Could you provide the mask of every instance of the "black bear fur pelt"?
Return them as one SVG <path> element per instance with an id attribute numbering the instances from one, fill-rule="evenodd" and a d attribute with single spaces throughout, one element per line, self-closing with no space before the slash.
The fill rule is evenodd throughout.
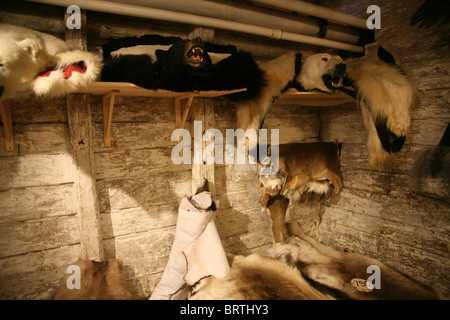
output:
<path id="1" fill-rule="evenodd" d="M 164 89 L 179 92 L 222 90 L 229 90 L 247 88 L 245 92 L 230 95 L 226 97 L 235 101 L 249 99 L 258 96 L 264 84 L 264 73 L 258 66 L 250 53 L 236 50 L 235 46 L 224 46 L 204 43 L 198 38 L 191 40 L 185 40 L 174 37 L 167 38 L 154 35 L 149 35 L 137 38 L 128 38 L 116 40 L 103 46 L 104 64 L 101 80 L 113 82 L 130 82 L 147 89 Z M 128 47 L 143 44 L 170 44 L 174 43 L 167 51 L 159 50 L 155 52 L 157 60 L 153 62 L 149 55 L 120 55 L 112 58 L 111 52 L 123 47 Z M 185 60 L 186 49 L 190 44 L 204 48 L 202 66 L 191 67 Z M 208 52 L 231 53 L 230 56 L 212 65 Z"/>

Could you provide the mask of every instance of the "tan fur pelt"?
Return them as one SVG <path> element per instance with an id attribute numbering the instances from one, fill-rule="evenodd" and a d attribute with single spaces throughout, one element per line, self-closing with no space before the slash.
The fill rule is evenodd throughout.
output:
<path id="1" fill-rule="evenodd" d="M 272 222 L 272 231 L 274 236 L 275 242 L 280 242 L 287 239 L 288 233 L 285 223 L 286 216 L 289 204 L 289 199 L 282 196 L 273 196 L 268 199 L 267 206 Z"/>
<path id="2" fill-rule="evenodd" d="M 288 82 L 294 78 L 295 72 L 295 53 L 289 53 L 264 63 L 259 66 L 264 73 L 264 79 L 266 83 L 260 95 L 256 98 L 242 102 L 237 105 L 237 128 L 240 128 L 244 130 L 251 129 L 258 130 L 267 112 L 273 101 L 274 97 L 277 97 L 281 95 L 281 91 L 287 86 Z M 249 145 L 247 149 L 252 149 L 257 145 Z"/>
<path id="3" fill-rule="evenodd" d="M 328 298 L 311 286 L 302 276 L 295 267 L 291 266 L 277 259 L 257 254 L 253 254 L 246 257 L 242 256 L 236 256 L 231 266 L 231 270 L 225 278 L 219 279 L 213 277 L 209 277 L 201 280 L 193 289 L 190 298 L 192 300 L 322 300 Z"/>
<path id="4" fill-rule="evenodd" d="M 79 260 L 76 264 L 80 269 L 81 289 L 69 289 L 67 286 L 67 281 L 70 275 L 66 276 L 62 283 L 53 296 L 53 300 L 128 300 L 132 299 L 132 294 L 124 287 L 123 270 L 122 262 L 116 259 L 110 259 L 107 261 L 99 262 L 88 260 Z"/>
<path id="5" fill-rule="evenodd" d="M 279 149 L 280 155 L 279 169 L 282 175 L 286 177 L 286 182 L 280 192 L 281 195 L 286 196 L 290 193 L 298 192 L 301 196 L 305 192 L 312 192 L 322 194 L 327 194 L 331 188 L 335 194 L 339 193 L 342 185 L 339 168 L 340 163 L 339 158 L 339 150 L 337 144 L 332 142 L 320 142 L 318 143 L 297 143 L 281 145 Z"/>
<path id="6" fill-rule="evenodd" d="M 287 225 L 289 234 L 293 237 L 284 243 L 275 244 L 271 253 L 273 257 L 284 260 L 289 263 L 295 265 L 304 277 L 323 286 L 322 292 L 332 292 L 334 297 L 338 298 L 363 300 L 374 299 L 392 300 L 397 299 L 439 299 L 438 294 L 432 289 L 416 281 L 410 277 L 386 265 L 380 261 L 357 253 L 341 252 L 320 243 L 314 238 L 306 236 L 297 222 L 293 222 Z M 351 280 L 355 278 L 367 279 L 371 275 L 367 273 L 367 267 L 373 265 L 378 266 L 380 270 L 381 288 L 366 292 L 359 291 L 351 284 Z"/>
<path id="7" fill-rule="evenodd" d="M 397 65 L 389 64 L 383 61 L 377 56 L 364 63 L 358 70 L 348 70 L 348 77 L 355 82 L 357 89 L 357 102 L 361 109 L 363 120 L 367 130 L 367 145 L 369 153 L 370 168 L 379 168 L 391 154 L 384 150 L 378 136 L 375 124 L 377 118 L 386 122 L 386 128 L 398 137 L 402 137 L 406 136 L 410 123 L 410 110 L 415 101 L 416 95 L 416 90 L 403 72 Z"/>
<path id="8" fill-rule="evenodd" d="M 231 264 L 231 271 L 224 279 L 217 279 L 213 277 L 204 278 L 191 289 L 191 299 L 197 300 L 212 299 L 238 299 L 242 300 L 261 299 L 346 299 L 369 300 L 414 299 L 439 299 L 438 295 L 430 288 L 397 271 L 378 260 L 359 254 L 338 251 L 328 246 L 321 244 L 316 240 L 304 234 L 297 222 L 286 225 L 291 237 L 283 243 L 277 243 L 263 255 L 259 254 L 252 254 L 246 257 L 236 256 Z M 381 275 L 381 285 L 380 289 L 374 288 L 369 292 L 362 292 L 352 285 L 352 279 L 368 279 L 367 267 L 372 265 L 379 266 Z"/>
<path id="9" fill-rule="evenodd" d="M 264 176 L 260 176 L 262 188 L 262 197 L 260 202 L 264 207 L 268 196 L 280 195 L 287 197 L 293 201 L 300 199 L 303 194 L 307 192 L 322 195 L 329 195 L 331 191 L 335 194 L 339 193 L 342 186 L 342 181 L 339 167 L 340 167 L 339 149 L 337 144 L 332 142 L 316 142 L 312 143 L 296 143 L 284 144 L 279 146 L 279 168 L 276 174 Z"/>
<path id="10" fill-rule="evenodd" d="M 289 205 L 309 198 L 307 195 L 313 195 L 319 199 L 326 198 L 332 194 L 338 194 L 342 186 L 342 182 L 340 170 L 340 164 L 339 149 L 337 143 L 327 142 L 318 142 L 316 143 L 298 143 L 284 144 L 279 146 L 279 168 L 277 173 L 270 175 L 260 175 L 261 187 L 261 196 L 259 203 L 269 211 L 272 222 L 272 228 L 275 241 L 278 242 L 285 240 L 287 236 L 285 225 L 286 212 Z"/>
<path id="11" fill-rule="evenodd" d="M 263 71 L 264 75 L 265 84 L 259 96 L 250 100 L 240 102 L 237 106 L 237 127 L 245 131 L 249 129 L 259 130 L 271 104 L 282 94 L 282 90 L 286 88 L 290 81 L 294 81 L 306 91 L 320 90 L 326 92 L 334 92 L 342 86 L 342 82 L 345 75 L 345 66 L 342 59 L 338 56 L 325 53 L 316 54 L 309 57 L 301 64 L 298 76 L 296 73 L 296 52 L 291 52 L 261 64 L 259 67 Z M 256 141 L 246 141 L 246 150 L 252 150 L 256 145 Z M 330 79 L 326 84 L 323 75 L 337 76 L 333 83 Z"/>

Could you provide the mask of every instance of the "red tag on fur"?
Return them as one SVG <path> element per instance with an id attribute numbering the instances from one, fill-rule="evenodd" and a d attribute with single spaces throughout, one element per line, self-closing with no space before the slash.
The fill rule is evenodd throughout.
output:
<path id="1" fill-rule="evenodd" d="M 64 69 L 64 74 L 66 80 L 72 76 L 72 72 L 76 72 L 85 73 L 87 69 L 87 67 L 82 64 L 73 64 L 75 65 L 71 65 L 65 68 Z"/>
<path id="2" fill-rule="evenodd" d="M 81 63 L 77 64 L 70 65 L 64 68 L 63 73 L 66 80 L 72 76 L 72 72 L 77 72 L 84 73 L 87 71 L 87 67 L 83 64 L 85 63 L 79 62 Z M 54 70 L 49 70 L 39 75 L 41 77 L 49 77 L 50 75 Z"/>
<path id="3" fill-rule="evenodd" d="M 49 77 L 52 71 L 51 70 L 44 72 L 45 73 L 38 75 L 41 77 Z"/>

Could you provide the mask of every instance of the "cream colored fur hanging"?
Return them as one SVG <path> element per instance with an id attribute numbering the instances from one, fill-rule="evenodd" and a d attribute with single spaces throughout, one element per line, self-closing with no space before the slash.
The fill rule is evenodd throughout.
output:
<path id="1" fill-rule="evenodd" d="M 293 52 L 281 56 L 261 64 L 259 68 L 263 71 L 264 75 L 265 84 L 260 93 L 255 99 L 241 101 L 237 107 L 237 127 L 244 130 L 251 129 L 257 130 L 262 126 L 265 117 L 274 100 L 280 96 L 284 90 L 292 87 L 302 91 L 309 91 L 318 90 L 331 93 L 335 92 L 341 88 L 346 74 L 346 67 L 341 57 L 324 53 L 315 54 L 307 58 L 302 62 L 301 55 Z M 253 149 L 257 145 L 248 145 L 247 150 Z"/>
<path id="2" fill-rule="evenodd" d="M 404 73 L 396 63 L 392 55 L 380 46 L 377 56 L 365 63 L 357 70 L 348 70 L 348 77 L 351 81 L 353 86 L 356 90 L 356 100 L 361 109 L 363 120 L 367 130 L 367 144 L 371 168 L 377 168 L 381 166 L 391 154 L 400 151 L 403 146 L 408 129 L 410 125 L 410 110 L 415 101 L 416 90 Z"/>

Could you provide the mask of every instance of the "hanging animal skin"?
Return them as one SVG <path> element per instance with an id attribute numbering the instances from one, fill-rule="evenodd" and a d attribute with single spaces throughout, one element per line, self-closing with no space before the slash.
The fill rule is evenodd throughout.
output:
<path id="1" fill-rule="evenodd" d="M 260 172 L 261 190 L 261 196 L 259 203 L 264 207 L 268 209 L 272 220 L 272 228 L 274 235 L 275 241 L 279 242 L 286 239 L 285 218 L 288 205 L 304 199 L 309 195 L 313 195 L 320 199 L 328 196 L 332 194 L 338 194 L 342 186 L 340 167 L 339 147 L 336 143 L 330 142 L 316 142 L 314 143 L 297 143 L 283 144 L 279 146 L 279 170 L 275 173 L 265 175 Z M 267 165 L 260 164 L 260 169 Z"/>
<path id="2" fill-rule="evenodd" d="M 367 130 L 367 144 L 370 160 L 370 167 L 375 168 L 380 167 L 391 154 L 398 152 L 402 149 L 410 123 L 410 109 L 415 100 L 415 89 L 390 53 L 381 47 L 379 47 L 377 56 L 373 59 L 365 63 L 357 70 L 349 70 L 346 85 L 353 87 L 356 91 L 342 90 L 354 97 L 361 109 L 363 120 Z"/>
<path id="3" fill-rule="evenodd" d="M 101 61 L 93 54 L 85 51 L 73 49 L 62 40 L 50 35 L 22 27 L 4 24 L 0 24 L 0 100 L 19 98 L 32 93 L 38 96 L 52 97 L 66 94 L 85 86 L 97 79 L 101 70 Z"/>
<path id="4" fill-rule="evenodd" d="M 263 84 L 259 90 L 259 93 L 252 98 L 238 101 L 237 110 L 237 127 L 245 131 L 249 129 L 257 130 L 262 127 L 266 115 L 273 102 L 285 91 L 290 88 L 294 88 L 300 91 L 313 91 L 317 90 L 329 93 L 333 93 L 339 90 L 343 85 L 343 81 L 346 76 L 346 66 L 340 56 L 323 53 L 315 54 L 302 61 L 302 53 L 288 53 L 259 65 L 263 75 Z M 246 149 L 251 150 L 257 146 L 254 144 L 249 144 L 246 140 Z"/>
<path id="5" fill-rule="evenodd" d="M 248 99 L 258 94 L 262 83 L 262 74 L 250 53 L 236 50 L 235 46 L 219 45 L 204 43 L 201 38 L 184 39 L 154 35 L 146 35 L 139 37 L 117 39 L 103 45 L 104 65 L 101 81 L 122 82 L 130 82 L 147 89 L 164 89 L 179 92 L 219 90 L 229 90 L 247 88 L 246 92 L 239 95 L 229 96 L 232 100 L 241 99 Z M 216 60 L 215 53 L 225 54 L 226 56 Z"/>

